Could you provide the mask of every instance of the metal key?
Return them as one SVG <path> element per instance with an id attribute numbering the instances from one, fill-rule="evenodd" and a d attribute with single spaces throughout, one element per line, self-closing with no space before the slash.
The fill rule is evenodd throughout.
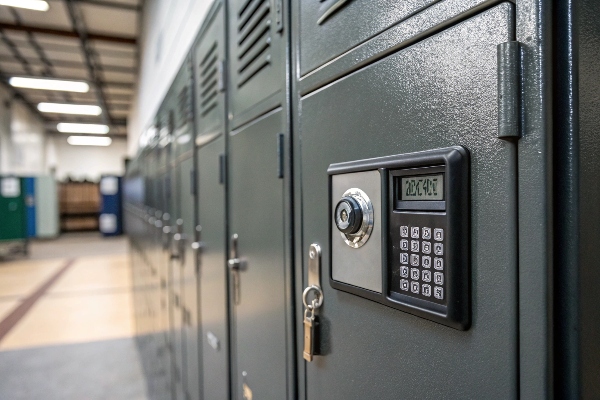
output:
<path id="1" fill-rule="evenodd" d="M 316 299 L 314 299 L 311 306 L 304 311 L 304 347 L 303 356 L 305 360 L 311 362 L 314 355 L 319 355 L 319 345 L 320 341 L 319 332 L 319 319 L 314 311 L 315 309 Z"/>

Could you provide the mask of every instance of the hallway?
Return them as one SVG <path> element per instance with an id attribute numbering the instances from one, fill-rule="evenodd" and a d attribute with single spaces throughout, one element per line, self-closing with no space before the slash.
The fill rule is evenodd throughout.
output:
<path id="1" fill-rule="evenodd" d="M 146 399 L 146 389 L 135 345 L 132 303 L 132 287 L 126 238 L 102 238 L 96 233 L 64 235 L 58 240 L 33 242 L 30 247 L 30 257 L 26 260 L 13 260 L 0 262 L 0 374 L 2 381 L 0 388 L 0 399 Z"/>

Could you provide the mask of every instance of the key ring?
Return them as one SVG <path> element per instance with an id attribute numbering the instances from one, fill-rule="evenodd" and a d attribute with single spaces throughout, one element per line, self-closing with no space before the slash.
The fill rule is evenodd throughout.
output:
<path id="1" fill-rule="evenodd" d="M 323 302 L 323 294 L 322 290 L 319 286 L 315 285 L 311 285 L 306 288 L 303 292 L 302 298 L 304 306 L 308 309 L 312 309 L 311 310 L 320 308 Z M 319 300 L 318 301 L 315 305 L 314 301 L 309 305 L 307 301 L 307 297 L 308 293 L 313 290 L 316 292 L 316 300 Z"/>

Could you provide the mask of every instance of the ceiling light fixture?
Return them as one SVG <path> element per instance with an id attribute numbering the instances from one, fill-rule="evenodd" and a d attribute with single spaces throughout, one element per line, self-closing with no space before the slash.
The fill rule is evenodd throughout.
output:
<path id="1" fill-rule="evenodd" d="M 105 134 L 109 132 L 109 128 L 107 125 L 97 124 L 92 124 L 70 123 L 59 123 L 57 126 L 57 131 L 64 133 L 77 133 L 100 134 Z"/>
<path id="2" fill-rule="evenodd" d="M 112 143 L 112 139 L 108 137 L 88 136 L 69 136 L 67 139 L 68 144 L 78 146 L 108 146 Z"/>
<path id="3" fill-rule="evenodd" d="M 33 10 L 38 11 L 46 11 L 49 9 L 49 5 L 47 1 L 43 0 L 0 0 L 0 5 Z"/>
<path id="4" fill-rule="evenodd" d="M 80 115 L 88 115 L 97 116 L 101 114 L 102 110 L 99 106 L 91 105 L 62 104 L 58 103 L 49 103 L 43 102 L 39 103 L 37 107 L 40 112 L 49 113 L 71 114 Z"/>
<path id="5" fill-rule="evenodd" d="M 50 79 L 38 78 L 14 77 L 9 79 L 9 84 L 14 87 L 33 89 L 65 91 L 83 93 L 87 93 L 89 90 L 89 86 L 86 82 L 80 81 L 71 81 Z"/>

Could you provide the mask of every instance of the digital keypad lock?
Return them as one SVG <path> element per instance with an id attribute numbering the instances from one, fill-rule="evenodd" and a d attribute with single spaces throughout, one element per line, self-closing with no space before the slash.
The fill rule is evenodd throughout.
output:
<path id="1" fill-rule="evenodd" d="M 330 280 L 332 287 L 459 329 L 468 329 L 470 322 L 470 244 L 469 221 L 470 211 L 469 152 L 463 147 L 456 146 L 448 148 L 335 164 L 329 167 L 332 221 L 331 230 L 331 269 Z"/>

